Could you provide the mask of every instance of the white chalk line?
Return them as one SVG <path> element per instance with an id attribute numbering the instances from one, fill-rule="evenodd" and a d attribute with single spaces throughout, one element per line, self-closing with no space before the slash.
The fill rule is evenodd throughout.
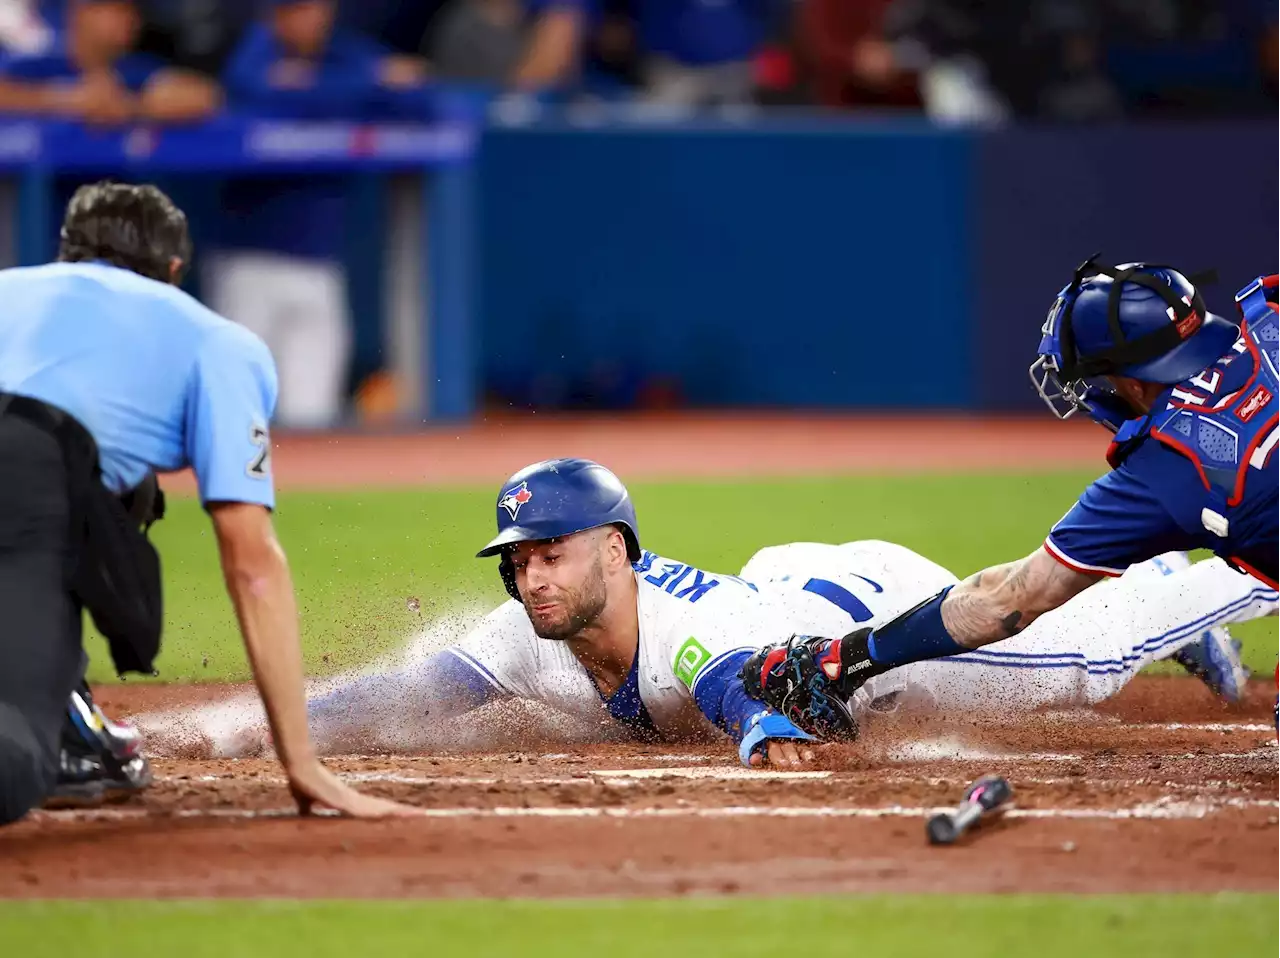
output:
<path id="1" fill-rule="evenodd" d="M 338 772 L 338 777 L 351 784 L 382 783 L 445 787 L 485 787 L 504 786 L 515 788 L 532 785 L 545 786 L 607 786 L 626 787 L 641 785 L 644 780 L 679 779 L 701 781 L 822 781 L 830 779 L 835 774 L 830 771 L 783 771 L 725 767 L 685 768 L 618 770 L 591 770 L 582 776 L 544 777 L 443 776 L 417 775 L 394 772 Z M 232 775 L 206 775 L 195 776 L 156 776 L 156 783 L 177 785 L 194 783 L 205 784 L 227 783 L 261 784 L 281 786 L 287 783 L 283 777 L 260 776 L 250 779 Z"/>
<path id="2" fill-rule="evenodd" d="M 573 819 L 664 819 L 807 818 L 840 819 L 920 818 L 951 809 L 947 806 L 929 807 L 892 805 L 876 807 L 812 806 L 640 807 L 558 807 L 422 808 L 420 817 L 436 819 L 499 819 L 524 818 Z M 1276 800 L 1230 799 L 1207 801 L 1182 801 L 1167 797 L 1125 808 L 1008 808 L 1004 816 L 1014 819 L 1119 820 L 1178 820 L 1201 819 L 1226 810 L 1274 809 L 1280 806 Z M 296 817 L 295 807 L 264 809 L 186 809 L 153 813 L 145 809 L 44 810 L 31 813 L 34 819 L 71 823 L 149 819 L 225 819 L 246 820 Z M 323 809 L 317 813 L 332 818 L 336 813 Z"/>
<path id="3" fill-rule="evenodd" d="M 591 787 L 602 785 L 625 788 L 642 785 L 644 780 L 749 781 L 753 779 L 844 787 L 857 784 L 855 779 L 838 777 L 831 771 L 794 772 L 722 768 L 674 769 L 621 770 L 625 773 L 644 771 L 645 775 L 623 774 L 608 770 L 593 770 L 582 776 L 519 778 L 414 775 L 394 772 L 371 772 L 337 773 L 339 778 L 351 784 L 399 784 L 428 787 L 485 787 L 504 786 L 516 789 L 524 786 Z M 1127 788 L 1152 787 L 1190 792 L 1209 790 L 1243 791 L 1254 787 L 1251 783 L 1219 779 L 1196 782 L 1179 782 L 1157 778 L 1120 779 L 1077 776 L 1033 776 L 1018 774 L 1014 784 L 1050 786 L 1087 784 L 1100 788 Z M 242 779 L 232 775 L 202 775 L 189 777 L 157 776 L 156 783 L 168 785 L 234 783 L 285 786 L 285 780 L 277 776 Z M 938 776 L 875 775 L 875 783 L 883 785 L 956 785 L 968 783 L 966 778 Z"/>
<path id="4" fill-rule="evenodd" d="M 1145 723 L 1125 724 L 1120 727 L 1141 730 L 1182 730 L 1228 732 L 1276 732 L 1274 725 L 1263 723 L 1216 723 L 1212 722 L 1196 723 Z"/>

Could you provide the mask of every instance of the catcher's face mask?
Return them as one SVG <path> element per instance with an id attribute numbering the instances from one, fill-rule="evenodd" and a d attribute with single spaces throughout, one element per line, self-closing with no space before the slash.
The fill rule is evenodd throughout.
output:
<path id="1" fill-rule="evenodd" d="M 1029 376 L 1038 394 L 1057 418 L 1065 420 L 1081 410 L 1113 432 L 1134 413 L 1116 393 L 1108 377 L 1127 374 L 1141 379 L 1154 374 L 1148 364 L 1172 351 L 1198 331 L 1207 312 L 1199 292 L 1192 286 L 1192 298 L 1181 297 L 1151 271 L 1169 269 L 1147 264 L 1129 264 L 1116 268 L 1100 263 L 1096 254 L 1078 266 L 1070 284 L 1059 292 L 1043 324 L 1037 360 L 1029 367 Z M 1072 315 L 1085 284 L 1100 275 L 1111 278 L 1104 317 L 1094 316 L 1098 323 L 1105 317 L 1106 348 L 1094 347 L 1088 356 L 1080 352 Z M 1146 319 L 1122 319 L 1121 293 L 1125 283 L 1140 285 L 1157 295 L 1156 324 Z M 1192 284 L 1213 279 L 1212 272 L 1186 280 Z"/>
<path id="2" fill-rule="evenodd" d="M 1078 290 L 1078 284 L 1074 282 L 1058 293 L 1041 329 L 1042 337 L 1038 350 L 1038 357 L 1028 370 L 1033 386 L 1055 417 L 1065 420 L 1085 408 L 1085 394 L 1088 384 L 1081 380 L 1063 379 L 1062 374 L 1066 364 L 1063 355 L 1062 329 L 1070 320 L 1070 307 Z"/>

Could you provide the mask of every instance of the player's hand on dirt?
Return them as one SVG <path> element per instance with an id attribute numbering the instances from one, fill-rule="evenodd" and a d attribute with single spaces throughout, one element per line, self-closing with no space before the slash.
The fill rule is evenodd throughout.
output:
<path id="1" fill-rule="evenodd" d="M 790 739 L 770 739 L 763 753 L 758 751 L 751 755 L 750 762 L 753 767 L 762 767 L 766 765 L 778 768 L 798 768 L 812 762 L 815 756 L 813 749 L 804 742 Z"/>
<path id="2" fill-rule="evenodd" d="M 290 770 L 289 775 L 291 792 L 302 815 L 309 815 L 315 804 L 324 805 L 344 815 L 356 818 L 371 819 L 412 816 L 422 814 L 418 808 L 363 794 L 348 786 L 321 765 L 318 760 L 313 760 L 299 770 Z"/>

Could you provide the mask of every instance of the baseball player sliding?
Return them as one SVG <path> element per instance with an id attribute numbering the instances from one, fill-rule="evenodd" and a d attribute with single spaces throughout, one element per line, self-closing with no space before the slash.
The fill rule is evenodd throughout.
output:
<path id="1" fill-rule="evenodd" d="M 797 543 L 761 549 L 736 576 L 705 571 L 641 548 L 631 497 L 616 476 L 601 465 L 580 458 L 538 462 L 512 476 L 497 496 L 497 535 L 478 555 L 497 557 L 508 600 L 457 643 L 417 663 L 351 679 L 308 701 L 310 727 L 322 749 L 333 751 L 355 741 L 378 741 L 381 732 L 403 742 L 403 722 L 442 724 L 493 700 L 512 697 L 536 701 L 572 715 L 599 720 L 604 713 L 642 739 L 679 740 L 718 730 L 733 737 L 744 765 L 794 767 L 810 759 L 812 739 L 856 736 L 858 713 L 871 707 L 1016 710 L 1097 703 L 1119 691 L 1142 667 L 1157 659 L 1175 657 L 1227 700 L 1239 698 L 1245 675 L 1224 625 L 1275 611 L 1276 592 L 1214 560 L 1193 565 L 1180 553 L 1163 556 L 1045 616 L 1003 648 L 917 664 L 875 678 L 844 703 L 805 696 L 805 709 L 788 715 L 764 706 L 744 689 L 741 673 L 749 659 L 793 634 L 835 636 L 888 619 L 957 580 L 949 571 L 904 547 L 876 540 L 843 544 Z M 218 754 L 245 754 L 265 744 L 263 726 L 246 725 L 244 711 L 208 710 L 197 723 Z"/>

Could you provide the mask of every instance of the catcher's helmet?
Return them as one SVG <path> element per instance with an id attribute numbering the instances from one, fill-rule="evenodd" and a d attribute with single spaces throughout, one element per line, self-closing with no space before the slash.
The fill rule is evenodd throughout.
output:
<path id="1" fill-rule="evenodd" d="M 1038 358 L 1028 370 L 1036 390 L 1056 416 L 1066 419 L 1079 408 L 1114 428 L 1114 410 L 1104 409 L 1111 387 L 1103 377 L 1114 374 L 1169 386 L 1190 378 L 1229 352 L 1239 333 L 1237 324 L 1207 311 L 1202 296 L 1191 279 L 1170 267 L 1137 263 L 1111 267 L 1098 262 L 1096 255 L 1078 267 L 1071 283 L 1060 291 L 1043 325 Z"/>
<path id="2" fill-rule="evenodd" d="M 501 488 L 496 502 L 497 534 L 476 557 L 501 556 L 499 568 L 506 591 L 514 598 L 520 599 L 509 555 L 510 547 L 522 541 L 549 540 L 606 525 L 618 525 L 624 538 L 631 561 L 638 561 L 641 557 L 635 510 L 626 487 L 609 469 L 589 459 L 563 458 L 537 462 L 515 473 Z"/>

